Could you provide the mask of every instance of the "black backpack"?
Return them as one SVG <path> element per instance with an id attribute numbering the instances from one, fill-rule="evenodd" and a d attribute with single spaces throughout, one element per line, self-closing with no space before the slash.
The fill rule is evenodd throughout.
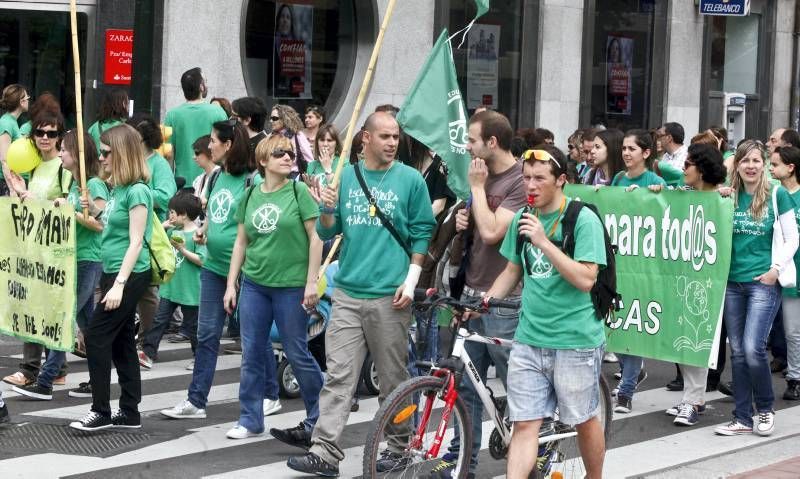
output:
<path id="1" fill-rule="evenodd" d="M 603 227 L 606 256 L 606 267 L 599 270 L 597 279 L 590 293 L 598 320 L 605 320 L 611 312 L 620 311 L 622 296 L 617 292 L 616 263 L 615 256 L 618 250 L 617 246 L 611 243 L 607 230 Z M 582 208 L 585 207 L 598 217 L 603 225 L 602 218 L 594 204 L 573 200 L 569 204 L 562 220 L 562 243 L 560 247 L 564 253 L 571 257 L 574 257 L 575 245 L 574 233 L 577 219 Z"/>

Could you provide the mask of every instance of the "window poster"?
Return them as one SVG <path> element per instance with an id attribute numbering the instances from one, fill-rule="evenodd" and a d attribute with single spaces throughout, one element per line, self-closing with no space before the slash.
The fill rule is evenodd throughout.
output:
<path id="1" fill-rule="evenodd" d="M 290 2 L 276 2 L 275 29 L 273 56 L 273 84 L 274 88 L 273 97 L 278 98 L 295 98 L 308 99 L 312 98 L 311 89 L 311 57 L 313 33 L 313 6 L 301 0 Z"/>
<path id="2" fill-rule="evenodd" d="M 634 39 L 616 35 L 608 35 L 607 40 L 606 55 L 607 59 L 606 66 L 607 73 L 606 84 L 606 93 L 607 97 L 606 108 L 606 114 L 631 115 L 632 79 L 632 64 Z"/>
<path id="3" fill-rule="evenodd" d="M 468 33 L 467 89 L 467 109 L 473 109 L 480 106 L 496 109 L 498 105 L 499 61 L 499 44 L 501 27 L 496 25 L 475 24 Z"/>

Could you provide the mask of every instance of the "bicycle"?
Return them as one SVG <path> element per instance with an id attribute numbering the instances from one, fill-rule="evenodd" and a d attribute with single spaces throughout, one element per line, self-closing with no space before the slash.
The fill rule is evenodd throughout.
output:
<path id="1" fill-rule="evenodd" d="M 519 303 L 491 298 L 486 305 L 481 302 L 467 303 L 436 294 L 435 290 L 417 290 L 414 307 L 418 309 L 449 308 L 454 316 L 450 351 L 447 357 L 436 364 L 418 362 L 418 366 L 425 366 L 430 369 L 430 375 L 414 377 L 400 384 L 384 401 L 371 424 L 364 450 L 363 478 L 381 477 L 416 478 L 428 477 L 432 469 L 439 461 L 441 448 L 449 445 L 455 427 L 460 431 L 460 446 L 452 474 L 453 478 L 467 478 L 471 455 L 472 427 L 467 408 L 457 391 L 465 370 L 494 426 L 489 441 L 489 453 L 496 460 L 505 458 L 511 438 L 511 422 L 504 418 L 506 400 L 496 398 L 491 390 L 482 381 L 465 348 L 466 341 L 511 347 L 512 340 L 483 336 L 465 329 L 461 324 L 464 313 L 469 311 L 484 312 L 490 307 L 519 308 Z M 560 479 L 568 477 L 584 477 L 585 472 L 577 444 L 577 433 L 575 428 L 559 422 L 557 410 L 555 417 L 545 420 L 540 429 L 536 464 L 530 477 L 538 479 Z M 601 395 L 599 417 L 607 441 L 610 431 L 612 416 L 612 406 L 609 388 L 603 377 L 598 376 Z M 385 471 L 387 453 L 391 453 L 393 467 Z"/>

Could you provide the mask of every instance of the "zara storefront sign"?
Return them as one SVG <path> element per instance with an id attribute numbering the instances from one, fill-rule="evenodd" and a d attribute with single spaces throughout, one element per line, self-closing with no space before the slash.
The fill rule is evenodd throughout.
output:
<path id="1" fill-rule="evenodd" d="M 750 0 L 699 0 L 699 13 L 705 15 L 732 16 L 747 16 L 750 12 Z"/>
<path id="2" fill-rule="evenodd" d="M 105 45 L 106 51 L 105 60 L 104 83 L 111 85 L 130 85 L 132 78 L 132 69 L 133 41 L 134 31 L 127 29 L 108 29 L 106 32 Z"/>

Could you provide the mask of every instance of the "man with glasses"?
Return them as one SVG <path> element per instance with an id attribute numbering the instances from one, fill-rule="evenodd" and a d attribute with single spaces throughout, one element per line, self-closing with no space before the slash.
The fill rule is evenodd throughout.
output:
<path id="1" fill-rule="evenodd" d="M 687 146 L 684 145 L 685 134 L 684 129 L 679 123 L 672 122 L 668 122 L 658 129 L 656 133 L 657 139 L 661 144 L 664 151 L 661 161 L 666 163 L 683 172 L 684 165 L 687 155 Z"/>
<path id="2" fill-rule="evenodd" d="M 562 193 L 566 182 L 566 159 L 558 149 L 546 147 L 525 152 L 523 170 L 527 193 L 534 201 L 516 213 L 501 246 L 500 252 L 507 259 L 502 272 L 486 294 L 485 298 L 503 298 L 515 293 L 519 280 L 523 280 L 521 315 L 509 361 L 507 398 L 510 419 L 514 424 L 506 474 L 509 479 L 527 478 L 537 461 L 537 455 L 531 453 L 531 445 L 537 443 L 543 420 L 553 418 L 557 408 L 559 421 L 576 428 L 581 455 L 588 479 L 601 478 L 605 447 L 604 432 L 598 417 L 600 410 L 600 393 L 598 384 L 605 340 L 602 320 L 597 317 L 590 293 L 599 271 L 607 263 L 603 226 L 598 216 L 587 208 L 578 210 L 574 231 L 574 250 L 571 256 L 561 250 L 563 223 L 572 200 Z"/>
<path id="3" fill-rule="evenodd" d="M 184 178 L 187 184 L 191 184 L 197 176 L 203 174 L 202 169 L 193 161 L 194 157 L 193 143 L 199 137 L 210 134 L 214 122 L 227 120 L 227 116 L 220 106 L 204 102 L 208 92 L 205 79 L 200 68 L 196 67 L 183 73 L 181 77 L 181 85 L 186 102 L 168 111 L 165 117 L 164 124 L 173 128 L 173 133 L 171 139 L 173 145 L 175 176 Z"/>

